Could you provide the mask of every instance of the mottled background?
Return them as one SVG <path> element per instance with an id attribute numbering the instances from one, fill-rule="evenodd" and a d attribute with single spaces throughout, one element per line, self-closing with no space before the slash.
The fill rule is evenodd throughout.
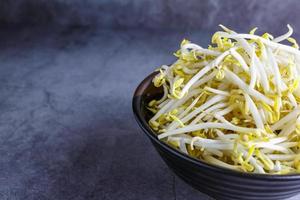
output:
<path id="1" fill-rule="evenodd" d="M 171 53 L 176 50 L 181 39 L 186 37 L 204 46 L 208 44 L 210 35 L 217 29 L 217 24 L 222 23 L 240 31 L 246 31 L 255 26 L 259 26 L 263 30 L 277 34 L 286 32 L 286 24 L 290 23 L 295 29 L 295 37 L 299 38 L 300 29 L 299 12 L 300 4 L 298 0 L 253 0 L 249 1 L 235 0 L 192 0 L 186 1 L 170 0 L 43 0 L 0 0 L 0 199 L 9 200 L 90 200 L 138 200 L 142 199 L 149 200 L 206 200 L 210 198 L 191 188 L 170 172 L 135 122 L 131 108 L 131 99 L 135 88 L 144 77 L 162 64 L 171 63 L 174 59 Z"/>
<path id="2" fill-rule="evenodd" d="M 103 28 L 126 29 L 130 28 L 139 29 L 143 28 L 152 29 L 215 30 L 216 26 L 220 23 L 230 26 L 239 30 L 247 30 L 251 27 L 258 26 L 275 33 L 280 33 L 287 23 L 299 28 L 300 24 L 299 18 L 300 3 L 296 0 L 227 0 L 191 0 L 187 1 L 179 0 L 13 0 L 2 0 L 0 3 L 0 19 L 3 23 L 30 24 L 38 25 L 45 24 L 73 25 L 92 26 L 98 26 Z"/>

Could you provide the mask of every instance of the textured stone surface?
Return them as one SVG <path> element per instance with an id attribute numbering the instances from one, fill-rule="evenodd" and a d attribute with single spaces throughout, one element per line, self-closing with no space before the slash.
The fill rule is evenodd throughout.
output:
<path id="1" fill-rule="evenodd" d="M 52 27 L 47 29 L 15 30 L 1 32 L 0 80 L 0 199 L 15 200 L 20 199 L 37 200 L 46 199 L 65 200 L 70 199 L 74 200 L 97 199 L 107 200 L 120 199 L 157 199 L 161 200 L 178 199 L 208 199 L 208 197 L 194 190 L 173 175 L 162 161 L 149 142 L 137 126 L 131 110 L 131 99 L 134 89 L 141 80 L 156 67 L 163 63 L 170 63 L 174 58 L 169 54 L 176 49 L 177 42 L 185 35 L 180 33 L 170 35 L 166 32 L 154 33 L 145 33 L 137 31 L 116 32 L 74 29 L 53 31 Z M 200 33 L 191 36 L 199 41 L 206 42 L 207 34 Z"/>
<path id="2" fill-rule="evenodd" d="M 236 29 L 244 31 L 249 29 L 254 26 L 258 26 L 266 30 L 277 33 L 283 33 L 286 28 L 287 23 L 293 24 L 295 28 L 300 31 L 300 23 L 299 19 L 300 2 L 297 0 L 234 0 L 227 1 L 221 0 L 191 0 L 187 1 L 179 0 L 81 0 L 53 0 L 49 1 L 43 0 L 2 0 L 0 3 L 0 20 L 9 23 L 23 23 L 40 24 L 53 23 L 67 25 L 97 25 L 102 27 L 125 28 L 142 28 L 159 29 L 163 28 L 182 29 L 210 30 L 215 28 L 219 23 L 230 26 Z"/>
<path id="3" fill-rule="evenodd" d="M 171 200 L 208 200 L 209 197 L 193 189 L 172 174 L 135 122 L 131 109 L 131 99 L 134 89 L 143 78 L 158 66 L 174 61 L 171 53 L 177 49 L 178 43 L 184 36 L 205 46 L 208 42 L 208 34 L 204 32 L 185 33 L 181 32 L 171 33 L 164 31 L 153 32 L 133 31 L 121 31 L 117 32 L 74 28 L 61 30 L 49 27 L 30 29 L 1 31 L 0 38 L 1 51 L 0 56 L 0 174 L 0 199 L 9 200 L 100 200 Z"/>

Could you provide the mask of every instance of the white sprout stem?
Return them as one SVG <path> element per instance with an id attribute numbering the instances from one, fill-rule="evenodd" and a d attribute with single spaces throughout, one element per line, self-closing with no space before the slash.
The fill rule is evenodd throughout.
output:
<path id="1" fill-rule="evenodd" d="M 259 112 L 261 117 L 264 124 L 267 122 L 265 114 L 263 109 L 261 108 L 260 107 Z"/>
<path id="2" fill-rule="evenodd" d="M 221 122 L 227 124 L 231 126 L 232 124 L 233 126 L 233 124 L 226 120 L 224 117 L 217 114 L 213 114 L 214 117 Z"/>
<path id="3" fill-rule="evenodd" d="M 162 139 L 166 137 L 183 133 L 191 132 L 204 129 L 214 129 L 212 128 L 224 129 L 238 132 L 250 134 L 250 133 L 257 132 L 257 129 L 241 127 L 237 126 L 233 126 L 226 123 L 219 123 L 209 122 L 207 123 L 201 123 L 194 125 L 189 125 L 182 128 L 180 128 L 173 130 L 168 131 L 159 135 L 158 136 L 159 139 Z"/>
<path id="4" fill-rule="evenodd" d="M 263 88 L 265 92 L 269 91 L 270 88 L 267 75 L 264 67 L 260 61 L 257 57 L 255 53 L 254 54 L 254 62 L 257 67 L 256 68 L 257 70 L 260 74 L 261 79 L 260 79 L 263 86 Z"/>
<path id="5" fill-rule="evenodd" d="M 199 62 L 189 65 L 189 68 L 194 68 L 192 69 L 199 70 L 201 68 L 202 68 L 210 63 L 207 61 L 201 61 L 203 62 Z"/>
<path id="6" fill-rule="evenodd" d="M 210 63 L 202 69 L 194 76 L 193 76 L 183 88 L 181 92 L 181 96 L 182 96 L 188 91 L 191 86 L 205 74 L 210 70 L 216 66 L 228 55 L 229 55 L 229 51 L 227 51 L 223 53 Z"/>
<path id="7" fill-rule="evenodd" d="M 296 119 L 298 116 L 300 110 L 299 106 L 296 108 L 291 112 L 271 126 L 272 131 L 274 131 L 280 129 L 283 125 L 291 120 Z"/>
<path id="8" fill-rule="evenodd" d="M 270 139 L 268 143 L 273 144 L 278 144 L 283 142 L 287 140 L 288 138 L 284 136 L 280 137 Z"/>
<path id="9" fill-rule="evenodd" d="M 219 34 L 223 37 L 235 39 L 242 39 L 240 38 L 247 39 L 253 39 L 255 40 L 260 39 L 264 44 L 276 49 L 284 50 L 295 55 L 300 56 L 300 51 L 292 47 L 278 43 L 265 39 L 259 36 L 248 34 L 230 34 L 223 32 L 219 32 Z"/>
<path id="10" fill-rule="evenodd" d="M 181 122 L 184 123 L 191 119 L 196 115 L 207 108 L 216 103 L 224 99 L 224 97 L 222 96 L 217 95 L 212 98 L 204 104 L 203 104 L 199 107 L 181 119 Z M 172 130 L 176 128 L 180 125 L 177 121 L 173 121 L 169 126 L 167 129 L 168 130 Z"/>
<path id="11" fill-rule="evenodd" d="M 208 152 L 219 157 L 223 157 L 224 154 L 223 153 L 221 150 L 214 149 L 210 148 L 206 148 L 206 152 Z"/>
<path id="12" fill-rule="evenodd" d="M 162 108 L 163 107 L 170 101 L 172 100 L 170 99 L 166 99 L 165 101 L 161 102 L 158 106 L 158 108 Z"/>
<path id="13" fill-rule="evenodd" d="M 190 124 L 191 125 L 198 123 L 202 118 L 209 114 L 213 111 L 218 109 L 221 108 L 225 107 L 228 104 L 226 103 L 218 103 L 220 104 L 216 104 L 205 110 L 194 119 Z"/>
<path id="14" fill-rule="evenodd" d="M 166 100 L 165 100 L 156 106 L 159 108 L 159 109 L 163 107 L 165 106 L 163 105 L 165 105 L 171 100 L 167 98 Z"/>
<path id="15" fill-rule="evenodd" d="M 297 70 L 299 76 L 300 73 L 300 67 L 299 62 L 300 64 L 300 58 L 299 57 L 295 57 L 295 62 L 296 72 Z M 300 86 L 299 85 L 297 89 L 299 89 L 296 91 L 299 91 Z"/>
<path id="16" fill-rule="evenodd" d="M 276 160 L 275 163 L 274 170 L 273 168 L 274 172 L 278 172 L 281 171 L 282 168 L 281 165 L 280 161 Z"/>
<path id="17" fill-rule="evenodd" d="M 286 142 L 284 143 L 278 144 L 279 146 L 287 148 L 290 148 L 298 146 L 298 142 Z"/>
<path id="18" fill-rule="evenodd" d="M 217 94 L 225 96 L 230 96 L 230 94 L 231 93 L 227 92 L 213 88 L 209 87 L 205 87 L 204 89 L 215 94 Z"/>
<path id="19" fill-rule="evenodd" d="M 196 88 L 200 86 L 205 83 L 206 83 L 211 80 L 216 76 L 217 72 L 215 71 L 212 72 L 208 75 L 207 75 L 195 82 L 193 86 L 190 88 Z"/>
<path id="20" fill-rule="evenodd" d="M 213 157 L 214 156 L 206 155 L 208 156 L 204 156 L 204 158 L 208 163 L 216 165 L 222 167 L 229 169 L 235 170 L 239 170 L 241 169 L 237 166 L 231 165 L 222 161 L 219 160 Z"/>
<path id="21" fill-rule="evenodd" d="M 225 77 L 230 81 L 238 86 L 238 87 L 258 100 L 260 100 L 267 103 L 267 104 L 272 105 L 274 104 L 274 101 L 265 96 L 256 90 L 251 88 L 235 74 L 229 70 L 227 69 L 225 69 Z"/>
<path id="22" fill-rule="evenodd" d="M 169 87 L 170 94 L 173 94 L 174 88 L 174 83 L 180 79 L 180 76 L 178 75 L 177 74 L 170 84 L 170 89 Z"/>
<path id="23" fill-rule="evenodd" d="M 217 25 L 222 28 L 225 32 L 232 33 L 237 33 L 232 30 L 221 24 Z"/>
<path id="24" fill-rule="evenodd" d="M 279 136 L 289 136 L 294 130 L 295 132 L 295 120 L 294 120 L 289 123 L 283 128 L 282 129 L 278 135 Z"/>
<path id="25" fill-rule="evenodd" d="M 251 164 L 255 167 L 255 171 L 253 171 L 259 173 L 264 174 L 265 172 L 262 166 L 260 166 L 257 160 L 252 156 L 250 156 L 249 159 L 250 164 Z M 243 153 L 244 158 L 248 157 L 248 152 L 241 148 L 238 148 L 239 151 Z"/>
<path id="26" fill-rule="evenodd" d="M 196 89 L 192 91 L 187 95 L 180 99 L 175 100 L 172 106 L 169 107 L 167 111 L 170 111 L 180 106 L 190 99 L 191 98 L 201 93 L 204 90 L 198 89 Z"/>
<path id="27" fill-rule="evenodd" d="M 287 23 L 288 32 L 280 36 L 275 38 L 276 39 L 271 40 L 274 42 L 278 42 L 277 43 L 285 40 L 289 38 L 293 33 L 293 28 L 288 24 Z"/>
<path id="28" fill-rule="evenodd" d="M 241 64 L 241 66 L 245 72 L 249 72 L 249 68 L 242 56 L 234 49 L 231 49 L 230 52 L 233 57 Z"/>
<path id="29" fill-rule="evenodd" d="M 195 106 L 198 101 L 200 97 L 199 95 L 197 98 L 193 100 L 193 101 L 183 112 L 178 115 L 178 118 L 182 118 L 183 117 L 188 113 L 189 113 L 191 109 Z"/>
<path id="30" fill-rule="evenodd" d="M 210 144 L 230 144 L 230 142 L 226 142 L 219 140 L 212 139 L 202 138 L 198 136 L 192 137 L 191 136 L 189 137 L 184 138 L 185 143 L 192 145 L 197 144 L 195 143 L 201 144 L 199 143 L 203 144 L 201 143 Z M 171 137 L 175 139 L 177 139 L 181 137 L 175 136 Z"/>
<path id="31" fill-rule="evenodd" d="M 219 133 L 217 139 L 224 140 L 229 140 L 236 139 L 240 136 L 237 134 L 226 134 L 226 135 L 222 132 L 220 130 L 216 129 L 216 133 L 217 131 Z M 222 135 L 220 135 L 220 132 L 224 134 Z"/>
<path id="32" fill-rule="evenodd" d="M 254 89 L 255 85 L 256 85 L 257 77 L 257 71 L 254 61 L 255 48 L 254 47 L 251 49 L 251 53 L 250 55 L 251 59 L 250 72 L 251 78 L 249 86 L 250 88 Z"/>
<path id="33" fill-rule="evenodd" d="M 248 42 L 243 38 L 236 38 L 237 42 L 240 43 L 240 44 L 245 50 L 248 54 L 248 56 L 249 54 L 250 56 L 251 48 Z M 238 34 L 232 30 L 231 30 L 220 24 L 219 26 L 224 30 L 229 33 L 232 34 Z M 224 32 L 217 32 L 217 34 L 222 33 Z"/>
<path id="34" fill-rule="evenodd" d="M 151 121 L 155 121 L 157 119 L 169 109 L 175 101 L 176 100 L 170 100 L 167 104 L 162 107 L 150 120 Z"/>
<path id="35" fill-rule="evenodd" d="M 220 140 L 215 140 L 207 139 L 199 137 L 187 138 L 175 136 L 175 137 L 170 136 L 169 138 L 168 136 L 168 140 L 177 142 L 181 141 L 185 144 L 186 144 L 190 145 L 192 150 L 195 148 L 193 147 L 205 148 L 207 151 L 216 153 L 216 155 L 220 155 L 220 153 L 216 151 L 225 150 L 232 150 L 233 148 L 233 142 L 224 141 Z"/>
<path id="36" fill-rule="evenodd" d="M 275 82 L 277 87 L 277 91 L 279 95 L 281 95 L 281 91 L 282 85 L 281 87 L 282 82 L 280 73 L 278 65 L 271 50 L 268 47 L 267 52 L 271 62 L 270 64 L 272 67 L 274 71 L 275 78 Z"/>
<path id="37" fill-rule="evenodd" d="M 185 72 L 187 74 L 194 74 L 198 72 L 198 70 L 196 69 L 190 69 L 186 67 L 184 67 L 182 68 L 183 72 Z"/>
<path id="38" fill-rule="evenodd" d="M 286 161 L 290 160 L 294 160 L 298 155 L 294 154 L 267 154 L 267 155 L 271 160 Z"/>
<path id="39" fill-rule="evenodd" d="M 248 105 L 249 105 L 249 109 L 252 116 L 255 122 L 257 128 L 264 129 L 264 125 L 261 117 L 257 108 L 255 104 L 251 98 L 248 94 L 244 93 L 244 96 Z"/>
<path id="40" fill-rule="evenodd" d="M 184 123 L 191 119 L 199 113 L 205 109 L 216 103 L 217 103 L 225 99 L 225 97 L 220 95 L 217 95 L 215 96 L 210 99 L 205 103 L 200 106 L 183 118 L 182 119 L 181 121 Z"/>
<path id="41" fill-rule="evenodd" d="M 183 138 L 181 139 L 180 140 L 179 145 L 180 149 L 183 153 L 188 154 L 188 152 Z"/>
<path id="42" fill-rule="evenodd" d="M 230 106 L 226 108 L 223 110 L 216 112 L 215 114 L 219 116 L 223 116 L 231 112 L 232 110 L 233 112 L 233 109 L 237 106 L 233 105 L 230 105 Z"/>
<path id="43" fill-rule="evenodd" d="M 292 93 L 288 93 L 288 95 L 287 95 L 290 101 L 294 108 L 296 108 L 298 105 L 294 96 Z"/>
<path id="44" fill-rule="evenodd" d="M 277 145 L 269 144 L 271 143 L 267 143 L 261 142 L 263 143 L 259 143 L 254 146 L 257 148 L 262 148 L 274 150 L 284 153 L 288 154 L 289 152 L 287 149 L 287 148 Z"/>
<path id="45" fill-rule="evenodd" d="M 189 49 L 194 50 L 198 52 L 203 54 L 215 56 L 218 56 L 222 53 L 215 51 L 211 50 L 202 48 L 202 47 L 193 43 L 187 43 L 189 44 L 185 44 L 181 49 L 183 53 L 185 53 L 189 52 Z"/>
<path id="46" fill-rule="evenodd" d="M 222 139 L 222 138 L 225 134 L 220 130 L 219 129 L 215 129 L 216 134 L 218 135 L 218 139 Z"/>
<path id="47" fill-rule="evenodd" d="M 158 99 L 157 104 L 159 104 L 166 100 L 167 99 L 168 91 L 167 87 L 164 83 L 163 86 L 164 93 L 163 96 L 159 101 Z"/>
<path id="48" fill-rule="evenodd" d="M 203 148 L 217 149 L 224 150 L 232 150 L 233 148 L 233 142 L 222 141 L 220 140 L 215 140 L 207 139 L 196 136 L 191 139 L 189 144 L 190 144 L 192 150 L 193 150 L 195 145 L 196 146 Z M 188 140 L 187 140 L 188 142 L 190 141 Z"/>
<path id="49" fill-rule="evenodd" d="M 270 168 L 268 169 L 272 171 L 273 170 L 275 165 L 274 164 L 272 160 L 262 152 L 260 152 L 262 157 L 263 157 L 265 161 L 264 162 L 266 167 L 267 165 L 267 168 Z"/>

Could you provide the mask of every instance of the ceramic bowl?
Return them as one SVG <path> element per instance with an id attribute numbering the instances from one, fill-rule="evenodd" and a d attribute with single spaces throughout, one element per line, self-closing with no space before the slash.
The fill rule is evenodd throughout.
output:
<path id="1" fill-rule="evenodd" d="M 218 200 L 281 200 L 291 197 L 300 193 L 300 175 L 296 174 L 282 175 L 271 175 L 248 173 L 239 172 L 211 165 L 184 154 L 158 139 L 156 134 L 147 123 L 151 116 L 145 105 L 153 98 L 159 98 L 162 94 L 162 90 L 156 87 L 152 84 L 152 80 L 156 73 L 152 73 L 142 81 L 135 91 L 132 103 L 134 115 L 139 125 L 148 138 L 150 139 L 153 145 L 159 154 L 172 171 L 190 185 L 202 192 Z"/>

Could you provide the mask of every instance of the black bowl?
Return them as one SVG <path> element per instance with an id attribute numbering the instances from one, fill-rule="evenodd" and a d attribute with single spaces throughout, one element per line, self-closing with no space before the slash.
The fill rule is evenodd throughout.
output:
<path id="1" fill-rule="evenodd" d="M 155 72 L 143 80 L 137 88 L 133 98 L 133 111 L 136 119 L 141 128 L 151 141 L 157 151 L 171 170 L 190 185 L 202 192 L 216 199 L 225 200 L 243 200 L 277 200 L 291 197 L 300 193 L 300 174 L 278 175 L 271 175 L 248 173 L 239 172 L 211 165 L 199 160 L 193 158 L 180 152 L 158 139 L 157 136 L 147 123 L 151 116 L 149 112 L 147 111 L 146 106 L 150 99 L 157 98 L 162 94 L 162 90 L 154 87 L 151 81 L 155 75 Z"/>

